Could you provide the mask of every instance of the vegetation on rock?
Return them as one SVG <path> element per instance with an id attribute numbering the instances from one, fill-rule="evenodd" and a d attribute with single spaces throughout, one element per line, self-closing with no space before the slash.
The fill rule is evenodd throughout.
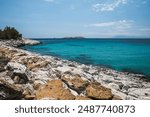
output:
<path id="1" fill-rule="evenodd" d="M 21 39 L 22 38 L 22 34 L 21 34 L 13 27 L 6 26 L 2 31 L 0 28 L 0 39 Z"/>

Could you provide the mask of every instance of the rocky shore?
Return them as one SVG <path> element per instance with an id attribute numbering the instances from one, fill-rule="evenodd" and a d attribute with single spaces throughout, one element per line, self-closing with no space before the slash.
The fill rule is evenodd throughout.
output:
<path id="1" fill-rule="evenodd" d="M 150 82 L 145 80 L 143 75 L 124 72 L 120 72 L 107 68 L 100 67 L 94 66 L 89 66 L 82 64 L 77 63 L 50 56 L 42 56 L 38 54 L 32 53 L 15 47 L 21 46 L 27 44 L 30 44 L 30 40 L 26 43 L 23 39 L 22 42 L 10 41 L 8 42 L 4 41 L 0 41 L 0 99 L 24 99 L 28 100 L 37 99 L 60 100 L 121 100 L 119 99 L 128 100 L 136 100 L 138 99 L 143 100 L 150 99 Z"/>
<path id="2" fill-rule="evenodd" d="M 0 45 L 4 45 L 14 47 L 18 47 L 26 45 L 36 45 L 42 43 L 40 41 L 28 39 L 23 38 L 21 39 L 16 40 L 12 39 L 8 40 L 0 39 Z"/>

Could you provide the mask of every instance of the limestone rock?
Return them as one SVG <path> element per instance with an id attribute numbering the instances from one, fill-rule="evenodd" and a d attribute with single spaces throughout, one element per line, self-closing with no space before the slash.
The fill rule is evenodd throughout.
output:
<path id="1" fill-rule="evenodd" d="M 25 45 L 36 45 L 41 43 L 41 42 L 36 40 L 26 39 L 22 38 L 24 39 L 22 39 Z"/>
<path id="2" fill-rule="evenodd" d="M 9 84 L 9 83 L 2 80 L 0 80 L 0 100 L 8 100 L 17 99 L 21 99 L 23 97 L 22 92 L 22 90 L 15 86 L 11 84 Z"/>
<path id="3" fill-rule="evenodd" d="M 16 39 L 18 40 L 14 39 L 9 39 L 11 40 L 1 40 L 1 43 L 4 45 L 15 47 L 19 47 L 25 45 L 23 40 L 21 39 Z"/>
<path id="4" fill-rule="evenodd" d="M 73 62 L 50 56 L 41 56 L 37 54 L 33 53 L 17 48 L 11 47 L 13 44 L 17 47 L 17 41 L 13 42 L 10 40 L 3 43 L 3 39 L 0 43 L 0 79 L 4 79 L 6 85 L 3 83 L 1 83 L 0 93 L 1 99 L 16 99 L 22 95 L 26 96 L 20 99 L 33 99 L 36 91 L 37 91 L 36 99 L 77 99 L 91 98 L 92 99 L 121 99 L 125 100 L 142 99 L 140 100 L 150 99 L 150 83 L 143 75 L 121 72 L 116 71 L 108 68 L 91 66 L 86 65 Z M 18 95 L 14 97 L 16 90 L 19 91 L 18 89 L 23 89 L 23 94 Z M 56 79 L 62 79 L 56 82 L 50 81 L 51 83 L 46 84 L 49 80 L 53 80 Z M 98 83 L 93 83 L 93 81 L 100 82 Z M 64 73 L 66 76 L 62 77 Z M 58 85 L 60 81 L 61 86 Z"/>
<path id="5" fill-rule="evenodd" d="M 5 68 L 4 70 L 5 64 L 6 66 L 9 61 L 9 59 L 5 57 L 1 56 L 0 57 L 0 72 L 5 71 Z"/>
<path id="6" fill-rule="evenodd" d="M 41 87 L 40 86 L 45 84 L 45 82 L 41 80 L 35 80 L 33 84 L 34 89 L 37 90 Z"/>
<path id="7" fill-rule="evenodd" d="M 113 100 L 122 100 L 122 98 L 120 96 L 116 95 L 114 95 L 112 99 Z"/>
<path id="8" fill-rule="evenodd" d="M 65 89 L 63 85 L 64 85 L 62 81 L 60 80 L 51 80 L 53 81 L 49 81 L 46 85 L 42 86 L 41 87 L 36 93 L 36 99 L 42 99 L 46 98 L 50 99 L 65 100 L 71 100 L 75 99 L 75 96 L 71 93 L 69 89 Z"/>
<path id="9" fill-rule="evenodd" d="M 45 61 L 40 61 L 42 62 L 32 63 L 27 64 L 27 67 L 31 70 L 35 68 L 41 68 L 46 66 L 46 64 L 47 66 L 49 62 Z"/>
<path id="10" fill-rule="evenodd" d="M 99 83 L 98 82 L 94 82 L 90 84 L 86 89 L 86 93 L 87 97 L 94 99 L 98 99 L 105 100 L 112 99 L 113 98 L 113 94 L 111 93 L 111 89 L 109 89 L 103 86 Z"/>
<path id="11" fill-rule="evenodd" d="M 13 72 L 11 78 L 12 76 L 12 79 L 16 78 L 16 75 L 18 80 L 19 78 L 18 83 L 24 83 L 28 82 L 30 77 L 30 73 L 26 67 L 26 66 L 19 63 L 11 62 L 10 61 L 7 65 L 7 69 Z"/>
<path id="12" fill-rule="evenodd" d="M 84 80 L 79 76 L 75 76 L 75 77 L 71 79 L 72 78 L 66 77 L 62 77 L 62 81 L 64 81 L 67 85 L 68 87 L 74 90 L 80 94 L 81 92 L 85 90 L 89 83 L 89 82 Z"/>

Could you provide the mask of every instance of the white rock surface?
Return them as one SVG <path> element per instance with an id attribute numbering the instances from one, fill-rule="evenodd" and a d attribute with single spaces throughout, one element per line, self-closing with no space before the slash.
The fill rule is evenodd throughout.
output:
<path id="1" fill-rule="evenodd" d="M 40 44 L 40 41 L 29 39 L 27 39 L 23 38 L 22 40 L 24 41 L 25 45 L 33 45 Z"/>

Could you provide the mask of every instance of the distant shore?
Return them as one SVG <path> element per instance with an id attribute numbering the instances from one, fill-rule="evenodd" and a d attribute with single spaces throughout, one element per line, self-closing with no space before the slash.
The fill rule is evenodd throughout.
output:
<path id="1" fill-rule="evenodd" d="M 107 68 L 95 67 L 77 63 L 50 56 L 43 56 L 20 49 L 15 47 L 21 46 L 27 44 L 33 45 L 34 44 L 38 44 L 41 42 L 29 40 L 26 43 L 24 39 L 19 42 L 15 42 L 10 39 L 10 42 L 6 41 L 0 41 L 0 87 L 3 87 L 3 90 L 0 90 L 0 99 L 58 99 L 62 100 L 67 99 L 74 100 L 74 99 L 78 100 L 99 99 L 121 99 L 125 100 L 142 99 L 140 100 L 150 99 L 150 82 L 144 80 L 144 76 L 139 74 L 135 74 L 126 72 L 120 72 Z"/>

